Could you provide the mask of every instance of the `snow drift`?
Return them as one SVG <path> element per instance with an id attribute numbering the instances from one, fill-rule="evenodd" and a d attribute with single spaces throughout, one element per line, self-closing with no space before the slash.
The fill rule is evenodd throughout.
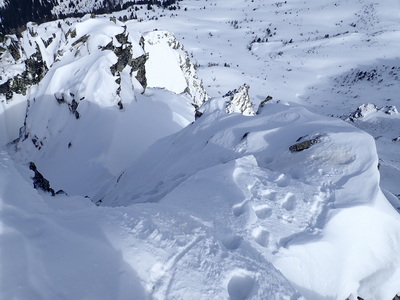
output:
<path id="1" fill-rule="evenodd" d="M 379 184 L 378 160 L 373 139 L 367 134 L 341 121 L 314 115 L 303 109 L 279 105 L 271 105 L 258 116 L 246 117 L 239 114 L 225 115 L 222 99 L 215 109 L 215 102 L 210 103 L 201 118 L 178 133 L 154 144 L 111 185 L 105 197 L 100 198 L 98 204 L 116 206 L 145 202 L 167 204 L 208 224 L 214 228 L 215 235 L 227 249 L 240 253 L 250 253 L 254 251 L 275 265 L 307 299 L 330 298 L 344 299 L 352 295 L 371 296 L 377 299 L 388 299 L 398 291 L 397 280 L 400 261 L 397 256 L 400 228 L 398 215 L 380 191 Z M 289 150 L 293 144 L 317 138 L 317 142 L 307 149 L 299 152 Z"/>

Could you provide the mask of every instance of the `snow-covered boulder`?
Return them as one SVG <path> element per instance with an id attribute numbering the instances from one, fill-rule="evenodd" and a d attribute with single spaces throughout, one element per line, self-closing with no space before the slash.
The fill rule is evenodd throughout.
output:
<path id="1" fill-rule="evenodd" d="M 250 86 L 246 84 L 242 85 L 238 89 L 228 93 L 227 96 L 229 96 L 229 100 L 226 105 L 226 111 L 228 114 L 235 113 L 240 113 L 247 116 L 251 116 L 255 115 L 254 108 L 254 106 L 250 99 L 249 92 Z"/>
<path id="2" fill-rule="evenodd" d="M 364 104 L 358 107 L 355 112 L 354 112 L 349 116 L 349 120 L 353 121 L 358 119 L 361 118 L 365 117 L 378 111 L 378 107 L 374 104 L 372 103 L 368 103 L 370 104 Z"/>
<path id="3" fill-rule="evenodd" d="M 383 110 L 385 114 L 392 115 L 396 115 L 398 114 L 398 110 L 397 110 L 396 106 L 386 106 L 381 109 Z"/>

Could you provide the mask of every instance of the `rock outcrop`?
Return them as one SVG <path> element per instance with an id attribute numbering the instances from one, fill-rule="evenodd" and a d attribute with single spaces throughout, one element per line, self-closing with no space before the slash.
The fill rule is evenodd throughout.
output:
<path id="1" fill-rule="evenodd" d="M 149 59 L 146 65 L 146 71 L 149 86 L 152 87 L 164 88 L 178 94 L 182 93 L 186 93 L 191 97 L 193 106 L 197 109 L 205 102 L 210 99 L 203 86 L 202 82 L 198 77 L 194 64 L 190 60 L 189 54 L 173 34 L 165 31 L 154 31 L 146 34 L 143 41 L 145 52 L 149 54 Z M 161 53 L 163 55 L 157 55 Z"/>
<path id="2" fill-rule="evenodd" d="M 240 113 L 247 116 L 251 116 L 255 115 L 253 103 L 251 102 L 248 91 L 249 91 L 250 86 L 246 84 L 245 84 L 241 86 L 236 90 L 228 92 L 225 96 L 229 97 L 229 100 L 226 105 L 226 111 L 228 114 L 235 113 Z"/>

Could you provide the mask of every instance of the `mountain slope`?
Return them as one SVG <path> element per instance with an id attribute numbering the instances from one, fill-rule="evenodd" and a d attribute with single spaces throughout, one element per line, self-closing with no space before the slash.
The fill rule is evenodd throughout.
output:
<path id="1" fill-rule="evenodd" d="M 316 0 L 274 2 L 239 0 L 224 2 L 212 0 L 179 1 L 180 10 L 140 6 L 100 16 L 89 15 L 41 24 L 27 23 L 27 30 L 5 37 L 0 44 L 0 141 L 4 151 L 0 152 L 0 243 L 1 262 L 0 298 L 59 299 L 301 299 L 392 299 L 400 290 L 399 170 L 398 57 L 398 1 L 341 0 L 326 4 Z"/>
<path id="2" fill-rule="evenodd" d="M 175 0 L 156 1 L 150 0 L 130 1 L 132 0 L 82 0 L 78 1 L 74 0 L 53 0 L 49 1 L 31 0 L 20 0 L 18 1 L 0 0 L 0 37 L 10 33 L 19 34 L 26 29 L 26 23 L 31 22 L 41 23 L 61 18 L 72 17 L 82 17 L 85 13 L 100 14 L 110 13 L 131 7 L 136 7 L 136 9 L 143 9 L 144 6 L 148 9 L 152 9 L 152 5 L 165 8 L 176 9 L 180 7 Z M 128 15 L 134 17 L 133 8 Z"/>
<path id="3" fill-rule="evenodd" d="M 152 202 L 171 205 L 181 212 L 199 219 L 213 227 L 215 234 L 226 248 L 237 252 L 251 253 L 250 245 L 277 267 L 307 299 L 319 299 L 332 297 L 342 299 L 351 295 L 370 296 L 376 299 L 388 299 L 397 292 L 398 260 L 396 256 L 399 232 L 399 215 L 386 200 L 379 188 L 378 162 L 373 139 L 368 135 L 341 121 L 316 116 L 303 109 L 267 104 L 267 110 L 257 117 L 246 117 L 236 114 L 227 116 L 223 110 L 223 100 L 219 109 L 206 113 L 193 124 L 174 135 L 156 143 L 136 162 L 121 175 L 98 203 L 117 206 L 141 202 Z M 298 151 L 308 144 L 309 149 Z M 392 244 L 394 248 L 382 246 Z M 364 254 L 357 258 L 361 250 Z"/>
<path id="4" fill-rule="evenodd" d="M 70 25 L 65 22 L 54 22 L 39 26 L 33 24 L 16 43 L 16 51 L 22 55 L 17 59 L 13 58 L 9 49 L 4 55 L 15 70 L 4 69 L 3 85 L 8 90 L 3 96 L 9 104 L 27 99 L 26 116 L 18 138 L 10 148 L 14 153 L 12 157 L 22 163 L 34 162 L 40 171 L 51 183 L 53 188 L 73 195 L 92 196 L 103 183 L 118 174 L 156 140 L 179 130 L 194 120 L 195 109 L 209 99 L 186 53 L 171 33 L 166 40 L 151 33 L 144 36 L 132 31 L 128 32 L 124 24 L 108 18 L 86 18 Z M 28 69 L 33 56 L 42 58 L 34 61 L 45 71 L 40 73 L 39 84 L 29 79 L 37 75 L 37 69 Z M 156 59 L 168 54 L 171 58 L 168 66 Z M 159 73 L 160 69 L 171 70 L 175 72 L 173 77 Z M 182 82 L 177 90 L 174 80 L 164 81 L 178 76 Z M 158 45 L 154 50 L 147 40 Z M 50 42 L 46 44 L 42 41 L 47 35 Z"/>

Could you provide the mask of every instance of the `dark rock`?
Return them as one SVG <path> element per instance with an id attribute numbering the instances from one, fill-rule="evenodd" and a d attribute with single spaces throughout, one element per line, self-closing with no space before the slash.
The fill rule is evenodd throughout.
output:
<path id="1" fill-rule="evenodd" d="M 65 100 L 64 98 L 64 94 L 62 93 L 58 93 L 54 94 L 54 96 L 58 104 L 62 104 L 67 102 Z"/>
<path id="2" fill-rule="evenodd" d="M 118 72 L 122 72 L 122 71 L 132 60 L 132 55 L 131 51 L 132 47 L 131 45 L 124 46 L 124 45 L 120 47 L 114 47 L 114 52 L 116 55 L 118 59 L 117 63 L 111 66 L 110 69 L 112 74 L 114 75 Z"/>
<path id="3" fill-rule="evenodd" d="M 109 42 L 106 46 L 101 47 L 101 49 L 102 51 L 107 50 L 112 50 L 112 52 L 114 48 L 113 41 Z"/>
<path id="4" fill-rule="evenodd" d="M 124 32 L 120 34 L 118 34 L 115 36 L 118 42 L 123 45 L 128 43 L 128 35 L 126 33 L 126 27 L 124 31 Z"/>
<path id="5" fill-rule="evenodd" d="M 42 38 L 43 44 L 44 44 L 46 48 L 52 43 L 53 39 L 53 37 L 51 37 L 47 40 L 43 40 Z"/>
<path id="6" fill-rule="evenodd" d="M 273 96 L 272 98 L 269 94 L 259 105 L 256 113 L 257 115 L 261 113 L 264 107 L 267 102 L 273 99 Z"/>
<path id="7" fill-rule="evenodd" d="M 67 194 L 64 190 L 60 189 L 62 190 L 58 190 L 55 194 L 56 195 L 61 195 L 59 194 L 67 195 Z"/>
<path id="8" fill-rule="evenodd" d="M 39 189 L 49 193 L 53 196 L 55 196 L 55 193 L 53 189 L 52 189 L 48 180 L 44 178 L 42 174 L 38 171 L 36 166 L 35 163 L 31 162 L 30 161 L 29 167 L 34 173 L 34 177 L 32 177 L 33 181 L 33 185 L 35 189 Z"/>
<path id="9" fill-rule="evenodd" d="M 383 108 L 381 109 L 385 112 L 383 113 L 390 115 L 394 115 L 398 114 L 398 112 L 396 106 L 386 106 Z"/>
<path id="10" fill-rule="evenodd" d="M 86 34 L 85 35 L 78 39 L 70 45 L 74 47 L 75 46 L 79 44 L 79 43 L 83 43 L 82 44 L 86 42 L 87 42 L 88 38 L 89 40 L 90 35 Z M 75 34 L 76 36 L 76 32 L 75 30 Z M 73 37 L 72 35 L 71 33 L 71 37 Z"/>
<path id="11" fill-rule="evenodd" d="M 79 103 L 74 99 L 69 103 L 66 99 L 64 94 L 62 93 L 55 93 L 54 96 L 58 104 L 62 105 L 63 104 L 67 104 L 70 112 L 74 115 L 76 119 L 80 119 L 80 115 L 77 109 L 79 105 Z M 70 93 L 70 95 L 71 97 L 76 96 L 72 93 Z M 85 99 L 84 98 L 84 97 L 80 99 L 81 100 Z"/>
<path id="12" fill-rule="evenodd" d="M 0 93 L 5 95 L 7 101 L 12 99 L 14 93 L 19 94 L 26 95 L 26 92 L 29 87 L 40 82 L 40 80 L 44 77 L 48 70 L 46 65 L 42 58 L 39 46 L 38 46 L 36 42 L 36 52 L 24 61 L 25 65 L 25 71 L 11 78 L 6 82 L 0 85 Z"/>
<path id="13" fill-rule="evenodd" d="M 42 141 L 40 141 L 38 137 L 35 135 L 31 140 L 33 144 L 35 147 L 35 149 L 36 147 L 39 151 L 43 146 L 44 145 Z"/>
<path id="14" fill-rule="evenodd" d="M 299 152 L 305 150 L 309 148 L 313 145 L 320 142 L 320 138 L 319 136 L 313 139 L 308 140 L 297 143 L 289 147 L 289 149 L 292 153 L 296 152 Z"/>
<path id="15" fill-rule="evenodd" d="M 353 122 L 357 119 L 365 117 L 368 113 L 374 112 L 378 111 L 377 105 L 369 103 L 371 104 L 364 104 L 358 107 L 355 112 L 351 114 L 348 118 L 349 120 Z"/>
<path id="16" fill-rule="evenodd" d="M 11 55 L 14 59 L 16 61 L 18 61 L 21 57 L 21 55 L 19 49 L 20 47 L 18 42 L 12 39 L 11 38 L 10 44 L 7 48 Z"/>
<path id="17" fill-rule="evenodd" d="M 202 112 L 197 109 L 195 111 L 195 120 L 196 120 L 202 116 L 204 114 Z"/>
<path id="18" fill-rule="evenodd" d="M 142 86 L 144 90 L 146 89 L 147 85 L 147 80 L 146 75 L 145 64 L 148 59 L 148 54 L 144 54 L 131 60 L 130 65 L 132 68 L 132 72 L 138 71 L 137 72 L 136 78 Z"/>

